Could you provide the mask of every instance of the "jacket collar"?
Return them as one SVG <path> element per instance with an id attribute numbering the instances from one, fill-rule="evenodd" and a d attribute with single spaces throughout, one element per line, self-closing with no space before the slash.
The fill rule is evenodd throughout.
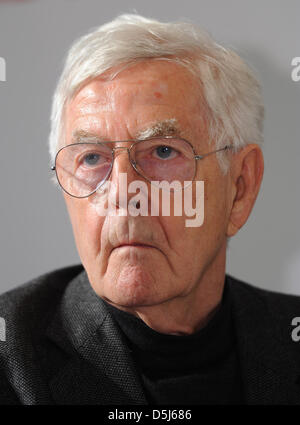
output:
<path id="1" fill-rule="evenodd" d="M 141 384 L 129 352 L 122 335 L 108 312 L 102 299 L 96 295 L 90 285 L 86 272 L 84 271 L 70 282 L 53 320 L 47 331 L 47 336 L 66 353 L 61 361 L 60 369 L 50 379 L 49 385 L 55 404 L 70 404 L 74 405 L 91 404 L 146 404 Z"/>
<path id="2" fill-rule="evenodd" d="M 55 404 L 95 404 L 104 405 L 147 404 L 140 379 L 123 336 L 101 298 L 97 296 L 91 287 L 85 270 L 73 279 L 68 286 L 47 332 L 47 336 L 64 351 L 64 356 L 60 356 L 60 368 L 49 377 L 49 384 Z M 230 294 L 232 298 L 233 318 L 236 333 L 238 350 L 246 404 L 300 404 L 299 386 L 296 382 L 299 375 L 299 367 L 287 347 L 286 335 L 283 331 L 289 332 L 289 323 L 278 322 L 278 318 L 273 317 L 262 291 L 226 275 Z M 52 357 L 58 355 L 49 349 L 47 359 L 50 367 Z"/>

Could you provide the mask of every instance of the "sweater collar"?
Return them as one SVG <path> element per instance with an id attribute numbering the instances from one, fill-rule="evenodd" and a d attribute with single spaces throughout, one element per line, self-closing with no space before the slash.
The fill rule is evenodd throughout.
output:
<path id="1" fill-rule="evenodd" d="M 152 329 L 139 318 L 127 312 L 125 312 L 107 303 L 106 304 L 114 319 L 127 339 L 130 349 L 135 352 L 151 353 L 153 360 L 155 356 L 166 359 L 164 361 L 167 366 L 168 359 L 174 359 L 179 356 L 184 357 L 186 362 L 201 364 L 213 363 L 225 356 L 232 346 L 233 342 L 233 336 L 231 314 L 231 303 L 230 296 L 225 278 L 224 290 L 221 302 L 216 311 L 208 323 L 202 328 L 193 334 L 189 335 L 173 335 L 160 333 Z"/>

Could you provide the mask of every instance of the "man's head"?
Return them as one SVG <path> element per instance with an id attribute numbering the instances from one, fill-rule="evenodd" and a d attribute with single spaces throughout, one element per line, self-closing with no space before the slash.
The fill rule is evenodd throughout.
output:
<path id="1" fill-rule="evenodd" d="M 199 156 L 230 144 L 234 149 L 210 155 L 197 162 L 194 183 L 204 181 L 204 223 L 199 227 L 187 227 L 185 215 L 155 216 L 103 216 L 99 214 L 99 205 L 103 200 L 101 189 L 82 199 L 64 194 L 71 220 L 79 254 L 93 288 L 98 295 L 121 308 L 147 316 L 147 311 L 156 313 L 146 320 L 157 329 L 156 316 L 175 317 L 178 311 L 177 325 L 167 324 L 159 328 L 166 332 L 188 332 L 196 326 L 195 311 L 210 312 L 220 298 L 224 281 L 227 239 L 235 234 L 248 218 L 258 193 L 263 172 L 263 160 L 260 148 L 263 114 L 258 83 L 242 60 L 232 52 L 224 49 L 190 24 L 164 24 L 136 16 L 124 16 L 80 39 L 71 50 L 54 99 L 50 143 L 52 160 L 60 147 L 89 140 L 116 141 L 115 147 L 128 147 L 127 141 L 170 136 L 188 141 Z M 128 184 L 136 180 L 143 180 L 130 163 L 126 149 L 119 149 L 116 153 L 109 180 L 115 184 L 117 199 L 120 191 L 118 180 L 121 173 L 126 173 Z M 188 324 L 178 325 L 183 316 L 190 319 Z M 123 208 L 117 203 L 118 211 Z"/>

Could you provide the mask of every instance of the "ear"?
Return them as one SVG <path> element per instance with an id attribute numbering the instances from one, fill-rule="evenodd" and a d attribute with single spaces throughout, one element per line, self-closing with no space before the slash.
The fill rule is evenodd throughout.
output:
<path id="1" fill-rule="evenodd" d="M 230 170 L 231 178 L 231 209 L 227 229 L 227 236 L 230 237 L 236 234 L 240 228 L 244 225 L 248 218 L 253 207 L 259 191 L 264 171 L 264 164 L 263 155 L 260 147 L 256 144 L 249 144 L 236 153 L 232 157 L 232 162 Z"/>

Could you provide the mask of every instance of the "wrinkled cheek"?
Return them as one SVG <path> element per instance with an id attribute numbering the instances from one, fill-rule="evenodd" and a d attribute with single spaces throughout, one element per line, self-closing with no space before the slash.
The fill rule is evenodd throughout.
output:
<path id="1" fill-rule="evenodd" d="M 204 179 L 204 219 L 203 224 L 199 230 L 199 236 L 201 241 L 205 241 L 206 248 L 212 256 L 213 251 L 219 248 L 225 235 L 226 230 L 227 210 L 227 199 L 226 184 L 217 173 L 214 175 L 206 176 Z"/>
<path id="2" fill-rule="evenodd" d="M 96 214 L 93 208 L 91 208 L 85 200 L 76 200 L 76 204 L 69 208 L 69 212 L 76 244 L 79 255 L 83 263 L 91 260 L 97 256 L 101 248 L 101 242 L 100 240 L 101 230 L 103 223 L 103 218 Z M 85 203 L 78 204 L 81 201 Z"/>

